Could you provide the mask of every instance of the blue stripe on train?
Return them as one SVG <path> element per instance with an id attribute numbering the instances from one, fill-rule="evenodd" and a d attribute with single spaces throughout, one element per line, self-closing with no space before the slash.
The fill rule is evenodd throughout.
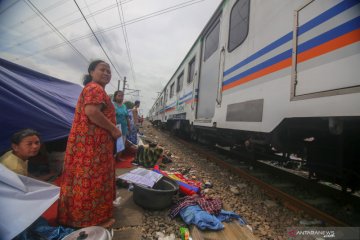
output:
<path id="1" fill-rule="evenodd" d="M 353 19 L 312 39 L 299 45 L 298 48 L 298 54 L 327 42 L 338 37 L 357 29 L 360 28 L 360 16 Z M 261 70 L 277 63 L 281 61 L 291 57 L 292 50 L 290 49 L 286 51 L 251 68 L 235 76 L 234 76 L 223 82 L 223 86 L 227 85 L 231 83 Z"/>
<path id="2" fill-rule="evenodd" d="M 308 31 L 326 21 L 335 16 L 359 3 L 359 0 L 344 0 L 338 4 L 306 23 L 299 27 L 298 36 Z M 224 70 L 223 77 L 233 72 L 243 66 L 249 63 L 271 51 L 276 48 L 291 40 L 292 40 L 292 32 L 290 32 L 285 35 L 252 55 L 246 59 L 237 64 L 225 71 Z"/>

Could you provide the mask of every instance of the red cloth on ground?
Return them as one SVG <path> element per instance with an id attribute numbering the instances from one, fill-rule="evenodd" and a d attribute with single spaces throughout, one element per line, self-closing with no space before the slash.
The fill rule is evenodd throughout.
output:
<path id="1" fill-rule="evenodd" d="M 130 163 L 134 160 L 135 156 L 135 153 L 129 152 L 130 151 L 125 151 L 122 157 L 121 156 L 122 161 L 118 162 L 115 164 L 115 168 L 131 168 L 135 166 Z"/>
<path id="2" fill-rule="evenodd" d="M 199 191 L 200 193 L 201 186 L 201 182 L 197 181 L 190 180 L 183 177 L 182 174 L 174 172 L 175 173 L 160 170 L 159 165 L 155 165 L 153 169 L 157 172 L 160 173 L 165 176 L 172 178 L 171 175 L 175 175 L 180 180 L 172 179 L 174 180 L 179 184 L 179 188 L 180 192 L 186 195 L 193 195 L 198 193 Z"/>
<path id="3" fill-rule="evenodd" d="M 59 224 L 57 222 L 57 216 L 58 210 L 57 212 L 58 206 L 58 200 L 56 200 L 42 215 L 48 222 L 50 226 L 58 226 Z"/>
<path id="4" fill-rule="evenodd" d="M 57 219 L 58 199 L 42 214 L 42 218 L 43 216 L 48 222 L 50 226 L 58 226 Z M 58 177 L 51 183 L 57 186 L 60 186 L 61 180 L 61 176 Z"/>
<path id="5" fill-rule="evenodd" d="M 214 214 L 215 215 L 219 214 L 222 208 L 222 201 L 219 199 L 214 199 L 209 197 L 201 196 L 195 194 L 195 195 L 190 196 L 186 196 L 182 198 L 180 198 L 176 204 L 172 207 L 169 214 L 171 218 L 173 218 L 177 216 L 177 215 L 183 208 L 194 205 L 198 205 L 200 206 L 202 210 L 206 211 L 210 214 Z"/>

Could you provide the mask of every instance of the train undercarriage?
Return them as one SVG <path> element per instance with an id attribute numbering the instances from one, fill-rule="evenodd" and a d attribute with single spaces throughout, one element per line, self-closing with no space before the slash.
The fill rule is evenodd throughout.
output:
<path id="1" fill-rule="evenodd" d="M 235 151 L 244 151 L 253 153 L 254 159 L 258 159 L 259 156 L 273 156 L 272 161 L 274 160 L 283 166 L 289 166 L 301 168 L 307 171 L 309 180 L 319 180 L 337 184 L 341 187 L 343 191 L 355 191 L 360 189 L 360 118 L 356 117 L 340 118 L 299 118 L 285 119 L 270 133 L 253 132 L 219 128 L 213 127 L 211 128 L 191 125 L 188 120 L 171 120 L 164 124 L 157 122 L 156 124 L 167 129 L 184 138 L 189 139 L 213 146 L 217 145 Z"/>

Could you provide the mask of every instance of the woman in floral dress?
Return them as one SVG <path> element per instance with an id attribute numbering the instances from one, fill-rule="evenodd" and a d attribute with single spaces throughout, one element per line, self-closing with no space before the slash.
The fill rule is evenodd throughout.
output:
<path id="1" fill-rule="evenodd" d="M 110 66 L 105 62 L 100 60 L 96 60 L 89 65 L 88 72 L 84 79 L 84 88 L 79 97 L 72 126 L 68 140 L 64 163 L 64 169 L 62 177 L 59 206 L 58 209 L 58 221 L 60 224 L 77 228 L 98 225 L 106 227 L 110 226 L 116 221 L 112 218 L 113 208 L 113 201 L 115 193 L 114 146 L 114 140 L 122 136 L 121 131 L 116 127 L 115 116 L 115 110 L 111 100 L 104 90 L 106 85 L 110 82 L 111 76 Z"/>

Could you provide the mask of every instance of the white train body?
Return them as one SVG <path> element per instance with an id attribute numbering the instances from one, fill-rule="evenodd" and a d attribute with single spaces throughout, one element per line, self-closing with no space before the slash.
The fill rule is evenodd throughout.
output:
<path id="1" fill-rule="evenodd" d="M 355 175 L 359 176 L 359 155 L 355 149 L 359 147 L 360 123 L 360 0 L 354 0 L 250 0 L 226 0 L 221 3 L 180 65 L 161 93 L 149 113 L 150 121 L 189 133 L 193 137 L 212 138 L 220 144 L 241 145 L 263 144 L 271 148 L 284 149 L 284 152 L 297 152 L 307 146 L 305 139 L 314 137 L 316 139 L 307 152 L 311 159 L 322 159 L 312 167 L 320 176 L 323 168 L 326 175 L 336 175 L 342 177 L 355 164 Z M 335 155 L 340 156 L 333 160 L 327 160 Z M 324 149 L 324 144 L 332 150 Z"/>
<path id="2" fill-rule="evenodd" d="M 186 119 L 195 125 L 260 132 L 272 132 L 285 118 L 335 116 L 360 116 L 360 43 L 359 18 L 360 10 L 359 1 L 346 1 L 326 0 L 306 1 L 302 0 L 294 1 L 273 0 L 269 1 L 255 0 L 238 2 L 233 0 L 223 2 L 169 82 L 156 102 L 150 114 L 153 120 L 165 122 L 171 119 Z M 248 8 L 248 31 L 241 43 L 237 46 L 229 46 L 229 34 L 237 34 L 239 30 L 230 33 L 230 21 L 232 9 L 242 11 L 245 16 Z M 217 37 L 218 43 L 215 50 L 206 56 L 207 40 L 211 43 Z M 195 66 L 191 76 L 189 64 L 195 58 Z M 182 85 L 178 85 L 182 77 Z"/>

